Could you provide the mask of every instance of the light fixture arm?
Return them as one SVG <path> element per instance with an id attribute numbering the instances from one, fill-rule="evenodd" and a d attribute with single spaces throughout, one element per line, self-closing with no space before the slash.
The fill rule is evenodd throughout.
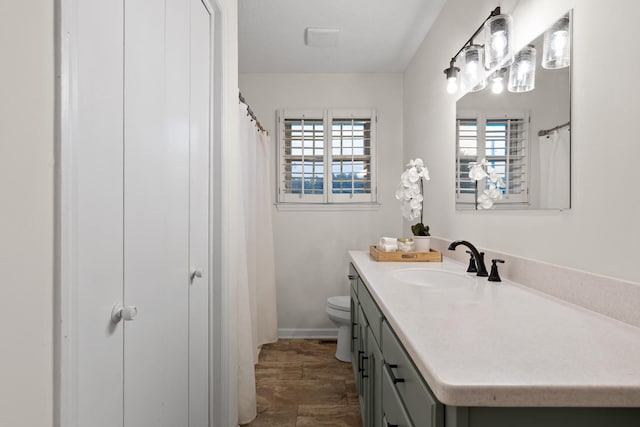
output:
<path id="1" fill-rule="evenodd" d="M 468 46 L 473 44 L 473 41 L 483 29 L 484 24 L 493 17 L 501 14 L 501 7 L 499 6 L 490 12 L 489 16 L 487 17 L 473 34 L 463 45 L 459 50 L 451 59 L 451 67 L 457 58 L 464 49 Z"/>

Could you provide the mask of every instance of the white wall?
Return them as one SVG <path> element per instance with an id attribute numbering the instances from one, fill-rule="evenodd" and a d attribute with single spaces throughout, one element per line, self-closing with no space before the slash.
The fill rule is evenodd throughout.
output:
<path id="1" fill-rule="evenodd" d="M 274 210 L 274 229 L 276 260 L 276 277 L 278 297 L 278 325 L 280 329 L 312 329 L 335 328 L 325 313 L 326 299 L 332 295 L 348 295 L 348 283 L 346 277 L 348 270 L 347 251 L 351 249 L 366 249 L 382 235 L 395 236 L 401 234 L 401 219 L 398 202 L 393 198 L 402 168 L 402 74 L 240 74 L 240 89 L 263 125 L 269 130 L 275 150 L 275 136 L 276 110 L 283 108 L 376 108 L 378 116 L 378 197 L 381 207 L 376 211 L 332 211 L 296 212 Z"/>
<path id="2" fill-rule="evenodd" d="M 615 5 L 615 19 L 602 19 L 602 3 L 595 0 L 526 0 L 502 2 L 503 12 L 513 12 L 517 39 L 520 46 L 538 34 L 565 11 L 574 7 L 573 82 L 572 105 L 572 209 L 562 213 L 522 212 L 461 213 L 454 210 L 455 103 L 457 97 L 446 94 L 443 70 L 453 55 L 495 6 L 495 2 L 488 0 L 449 0 L 405 73 L 404 86 L 404 160 L 421 155 L 430 167 L 432 180 L 426 190 L 426 217 L 434 235 L 449 239 L 465 238 L 483 247 L 614 277 L 640 282 L 640 270 L 636 267 L 640 232 L 640 195 L 632 181 L 640 155 L 640 144 L 626 125 L 637 122 L 637 97 L 640 92 L 640 83 L 630 75 L 640 67 L 638 55 L 631 55 L 637 18 L 640 14 L 640 3 L 634 0 L 618 0 Z M 613 79 L 606 64 L 618 59 L 624 72 L 621 78 Z"/>
<path id="3" fill-rule="evenodd" d="M 54 99 L 54 15 L 53 2 L 45 0 L 27 2 L 3 2 L 0 18 L 0 51 L 2 55 L 2 68 L 0 75 L 0 297 L 2 308 L 0 318 L 0 426 L 51 426 L 53 413 L 53 279 Z"/>

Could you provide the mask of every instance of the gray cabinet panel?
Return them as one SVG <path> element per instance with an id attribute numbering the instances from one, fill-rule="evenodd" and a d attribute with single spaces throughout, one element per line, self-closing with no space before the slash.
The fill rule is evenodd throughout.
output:
<path id="1" fill-rule="evenodd" d="M 411 418 L 416 426 L 434 427 L 442 425 L 443 406 L 430 391 L 419 373 L 416 369 L 397 338 L 386 321 L 382 322 L 382 339 L 383 345 L 382 349 L 385 360 L 385 365 L 391 376 L 396 381 L 395 386 L 404 403 Z"/>
<path id="2" fill-rule="evenodd" d="M 387 367 L 384 367 L 382 375 L 382 391 L 383 397 L 382 404 L 383 412 L 382 416 L 383 418 L 382 427 L 394 426 L 399 427 L 412 427 L 413 425 L 403 405 L 402 400 L 398 394 L 393 382 L 391 375 Z M 416 426 L 422 427 L 422 425 L 418 424 Z"/>
<path id="3" fill-rule="evenodd" d="M 367 318 L 369 325 L 379 346 L 380 341 L 382 317 L 381 313 L 369 292 L 366 288 L 363 282 L 359 279 L 358 288 L 358 299 L 363 311 Z"/>

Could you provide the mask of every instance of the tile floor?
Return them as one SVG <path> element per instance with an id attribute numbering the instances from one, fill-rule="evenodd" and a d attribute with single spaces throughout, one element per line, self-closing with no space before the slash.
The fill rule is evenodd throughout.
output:
<path id="1" fill-rule="evenodd" d="M 329 426 L 342 427 L 361 427 L 360 408 L 351 364 L 338 361 L 335 357 L 336 341 L 297 340 L 280 340 L 275 343 L 263 346 L 256 370 L 258 417 L 246 427 L 276 426 L 281 427 Z"/>

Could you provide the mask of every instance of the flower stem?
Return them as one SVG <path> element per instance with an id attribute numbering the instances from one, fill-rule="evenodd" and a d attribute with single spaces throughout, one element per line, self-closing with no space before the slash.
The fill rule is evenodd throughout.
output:
<path id="1" fill-rule="evenodd" d="M 420 191 L 423 198 L 421 202 L 421 208 L 420 213 L 421 211 L 420 219 L 420 223 L 423 224 L 423 215 L 424 201 L 423 182 L 423 178 L 420 178 Z"/>

